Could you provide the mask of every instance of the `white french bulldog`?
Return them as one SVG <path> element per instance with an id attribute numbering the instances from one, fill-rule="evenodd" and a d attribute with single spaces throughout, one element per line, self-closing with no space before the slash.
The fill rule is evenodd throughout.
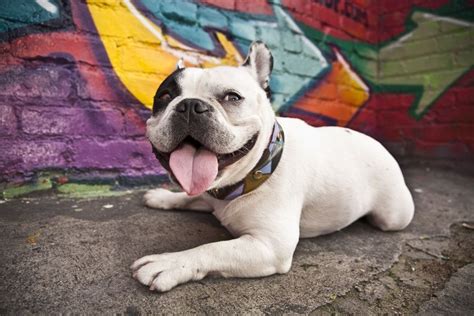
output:
<path id="1" fill-rule="evenodd" d="M 156 93 L 152 116 L 147 122 L 147 135 L 161 164 L 169 171 L 171 178 L 187 192 L 175 193 L 162 189 L 149 190 L 145 195 L 145 202 L 149 207 L 164 209 L 188 209 L 212 212 L 236 239 L 206 244 L 186 251 L 145 256 L 132 264 L 133 275 L 138 281 L 154 290 L 163 292 L 188 281 L 202 279 L 210 273 L 228 277 L 260 277 L 289 271 L 299 238 L 313 237 L 338 231 L 364 216 L 377 227 L 385 231 L 404 229 L 410 222 L 414 213 L 414 203 L 397 162 L 380 143 L 367 136 L 347 128 L 335 127 L 314 128 L 299 119 L 276 118 L 269 100 L 269 79 L 273 62 L 269 49 L 262 42 L 254 42 L 243 65 L 239 67 L 218 67 L 210 69 L 185 68 L 181 66 L 163 82 Z"/>

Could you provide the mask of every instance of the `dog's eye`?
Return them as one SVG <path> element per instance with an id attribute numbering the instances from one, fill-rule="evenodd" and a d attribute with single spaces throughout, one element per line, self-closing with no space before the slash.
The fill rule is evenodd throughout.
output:
<path id="1" fill-rule="evenodd" d="M 172 98 L 170 94 L 169 93 L 166 93 L 162 94 L 160 97 L 159 95 L 159 100 L 162 101 L 170 101 Z"/>
<path id="2" fill-rule="evenodd" d="M 243 98 L 240 95 L 234 92 L 228 92 L 224 97 L 224 101 L 228 101 L 235 102 L 240 100 Z"/>

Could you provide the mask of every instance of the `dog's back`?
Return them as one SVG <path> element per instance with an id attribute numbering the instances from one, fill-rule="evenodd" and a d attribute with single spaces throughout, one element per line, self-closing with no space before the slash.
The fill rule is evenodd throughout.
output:
<path id="1" fill-rule="evenodd" d="M 290 152 L 285 155 L 282 163 L 286 164 L 293 175 L 301 179 L 298 190 L 304 190 L 305 201 L 301 218 L 301 237 L 311 237 L 339 230 L 363 216 L 368 215 L 372 223 L 383 230 L 400 230 L 407 226 L 413 217 L 414 209 L 413 201 L 397 162 L 381 144 L 371 137 L 347 128 L 335 127 L 326 127 L 314 128 L 297 119 L 278 118 L 286 133 L 287 137 L 285 150 Z"/>

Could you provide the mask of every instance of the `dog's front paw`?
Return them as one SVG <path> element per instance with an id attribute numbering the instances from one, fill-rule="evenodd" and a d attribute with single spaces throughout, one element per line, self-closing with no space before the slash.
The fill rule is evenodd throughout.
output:
<path id="1" fill-rule="evenodd" d="M 191 280 L 201 280 L 205 275 L 196 268 L 191 261 L 184 254 L 177 252 L 179 253 L 168 253 L 157 255 L 151 255 L 143 257 L 135 261 L 131 266 L 134 278 L 144 285 L 149 286 L 150 290 L 156 290 L 160 292 L 165 292 L 170 290 L 179 284 L 187 282 Z"/>
<path id="2" fill-rule="evenodd" d="M 167 209 L 172 209 L 176 207 L 176 201 L 175 197 L 176 193 L 170 191 L 162 188 L 153 189 L 146 192 L 144 196 L 144 202 L 147 206 L 152 208 Z"/>

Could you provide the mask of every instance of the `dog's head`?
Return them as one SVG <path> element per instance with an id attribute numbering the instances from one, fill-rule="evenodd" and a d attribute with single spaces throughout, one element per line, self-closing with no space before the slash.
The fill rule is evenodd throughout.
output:
<path id="1" fill-rule="evenodd" d="M 271 53 L 262 42 L 255 42 L 251 45 L 247 58 L 240 67 L 223 66 L 208 69 L 180 67 L 162 82 L 155 95 L 152 116 L 147 122 L 147 135 L 154 148 L 155 153 L 163 166 L 188 194 L 197 195 L 209 189 L 224 186 L 241 180 L 256 164 L 268 142 L 274 122 L 274 114 L 269 101 L 269 80 L 273 63 Z"/>

